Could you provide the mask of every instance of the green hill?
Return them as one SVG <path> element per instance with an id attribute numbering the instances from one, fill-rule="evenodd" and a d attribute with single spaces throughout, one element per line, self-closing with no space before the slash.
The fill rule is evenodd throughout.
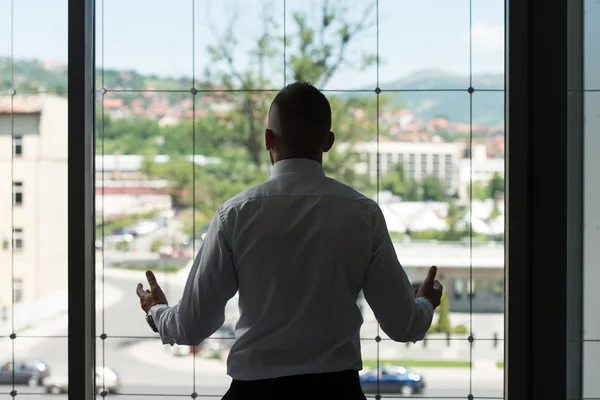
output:
<path id="1" fill-rule="evenodd" d="M 399 91 L 385 93 L 390 100 L 392 104 L 401 106 L 414 112 L 417 118 L 425 120 L 440 116 L 446 116 L 450 121 L 470 123 L 470 114 L 471 108 L 468 90 L 470 84 L 468 75 L 459 75 L 437 70 L 423 70 L 411 74 L 395 81 L 381 83 L 381 89 Z M 472 76 L 472 84 L 475 91 L 472 96 L 473 106 L 473 124 L 498 127 L 504 125 L 504 74 L 477 74 Z"/>
<path id="2" fill-rule="evenodd" d="M 468 76 L 455 74 L 437 70 L 422 70 L 394 81 L 381 84 L 382 89 L 395 91 L 385 93 L 393 105 L 412 110 L 419 119 L 425 120 L 443 115 L 455 122 L 469 122 L 471 107 L 467 89 L 470 83 Z M 12 66 L 8 57 L 0 58 L 0 92 L 11 88 L 11 77 L 14 72 L 14 80 L 17 91 L 65 91 L 67 84 L 67 69 L 63 67 L 48 68 L 39 60 L 15 60 Z M 473 85 L 475 89 L 472 108 L 474 124 L 492 126 L 502 126 L 504 121 L 504 78 L 502 74 L 488 75 L 478 74 L 473 76 Z M 165 90 L 191 88 L 193 85 L 190 77 L 161 77 L 154 75 L 145 75 L 132 71 L 105 69 L 102 75 L 99 70 L 97 77 L 97 87 L 124 88 L 136 90 L 152 89 Z M 350 93 L 344 96 L 356 96 Z"/>

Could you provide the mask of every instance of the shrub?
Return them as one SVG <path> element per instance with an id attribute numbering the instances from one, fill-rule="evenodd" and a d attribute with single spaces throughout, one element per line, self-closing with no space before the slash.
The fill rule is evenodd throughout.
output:
<path id="1" fill-rule="evenodd" d="M 443 333 L 448 333 L 452 331 L 452 328 L 450 318 L 449 301 L 447 295 L 444 293 L 442 296 L 440 305 L 438 309 L 438 315 L 437 328 L 438 332 Z"/>
<path id="2" fill-rule="evenodd" d="M 151 243 L 149 247 L 150 252 L 157 253 L 160 249 L 160 248 L 163 244 L 162 240 L 158 239 L 154 239 Z"/>
<path id="3" fill-rule="evenodd" d="M 115 244 L 115 250 L 125 252 L 129 251 L 130 247 L 130 246 L 129 242 L 125 241 L 120 241 Z"/>

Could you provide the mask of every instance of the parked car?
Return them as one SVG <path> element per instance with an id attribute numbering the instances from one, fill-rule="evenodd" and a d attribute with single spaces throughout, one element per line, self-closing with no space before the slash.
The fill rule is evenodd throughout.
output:
<path id="1" fill-rule="evenodd" d="M 135 223 L 130 227 L 133 231 L 135 235 L 143 236 L 151 233 L 160 228 L 159 224 L 155 221 L 151 220 L 140 220 Z"/>
<path id="2" fill-rule="evenodd" d="M 128 233 L 123 233 L 125 234 L 118 234 L 108 235 L 104 237 L 104 242 L 102 243 L 101 241 L 101 246 L 114 244 L 122 242 L 131 242 L 135 239 L 133 235 Z"/>
<path id="3" fill-rule="evenodd" d="M 367 394 L 379 393 L 386 394 L 397 394 L 406 397 L 422 393 L 425 387 L 423 376 L 409 370 L 404 367 L 395 365 L 385 365 L 378 368 L 374 367 L 368 368 L 362 371 L 360 375 L 360 382 L 363 392 Z"/>
<path id="4" fill-rule="evenodd" d="M 4 364 L 0 370 L 0 384 L 6 384 L 27 385 L 31 387 L 35 387 L 42 384 L 49 375 L 49 368 L 44 362 L 37 360 L 15 360 L 14 363 L 11 361 Z"/>
<path id="5" fill-rule="evenodd" d="M 113 370 L 107 367 L 98 366 L 96 369 L 96 389 L 98 393 L 102 392 L 104 390 L 111 394 L 115 394 L 119 392 L 121 384 L 118 374 Z M 44 382 L 46 393 L 53 394 L 68 394 L 68 378 L 65 376 L 54 377 L 56 376 L 49 376 Z"/>

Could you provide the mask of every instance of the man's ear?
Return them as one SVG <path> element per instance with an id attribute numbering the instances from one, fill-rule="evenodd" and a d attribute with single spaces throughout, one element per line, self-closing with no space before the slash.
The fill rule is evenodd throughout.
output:
<path id="1" fill-rule="evenodd" d="M 274 145 L 273 146 L 274 138 L 273 139 L 274 134 L 273 131 L 267 128 L 265 131 L 265 146 L 266 150 L 270 150 L 273 149 Z"/>
<path id="2" fill-rule="evenodd" d="M 324 148 L 324 152 L 328 152 L 332 147 L 335 141 L 335 134 L 331 131 L 330 131 L 326 138 Z"/>

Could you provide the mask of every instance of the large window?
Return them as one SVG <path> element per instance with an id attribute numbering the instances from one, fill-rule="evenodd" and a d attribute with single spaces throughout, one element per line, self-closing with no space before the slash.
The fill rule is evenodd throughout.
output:
<path id="1" fill-rule="evenodd" d="M 380 329 L 368 305 L 360 301 L 365 321 L 361 334 L 365 368 L 391 372 L 396 365 L 422 375 L 427 383 L 424 397 L 503 397 L 503 296 L 469 296 L 472 281 L 502 281 L 504 273 L 503 252 L 504 210 L 502 192 L 491 192 L 485 180 L 479 198 L 468 196 L 469 179 L 449 180 L 453 176 L 463 176 L 449 160 L 461 157 L 474 140 L 488 148 L 484 159 L 503 158 L 504 2 L 437 1 L 427 5 L 414 1 L 239 1 L 207 2 L 173 1 L 167 6 L 157 1 L 116 2 L 107 0 L 97 2 L 97 246 L 98 288 L 104 306 L 98 307 L 98 363 L 121 373 L 122 394 L 223 395 L 229 382 L 225 374 L 225 360 L 237 314 L 235 298 L 229 305 L 225 327 L 196 349 L 162 346 L 144 323 L 137 301 L 130 293 L 146 268 L 156 270 L 171 302 L 176 302 L 207 225 L 218 205 L 241 190 L 267 178 L 270 164 L 262 142 L 269 102 L 283 85 L 298 79 L 311 81 L 325 92 L 332 103 L 337 144 L 325 159 L 326 173 L 380 201 L 401 260 L 414 283 L 422 281 L 430 264 L 438 265 L 448 292 L 425 342 L 412 345 L 394 343 Z M 385 163 L 385 174 L 370 174 L 361 153 Z M 376 383 L 369 397 L 400 395 L 400 384 L 389 391 Z M 408 170 L 390 168 L 393 154 L 407 154 Z M 444 173 L 431 175 L 428 154 L 434 154 Z M 463 282 L 457 294 L 453 282 Z M 465 195 L 450 197 L 449 190 Z M 404 394 L 418 386 L 402 388 Z"/>
<path id="2" fill-rule="evenodd" d="M 482 178 L 478 192 L 467 190 L 474 174 L 473 160 L 464 156 L 474 143 L 485 146 L 483 165 L 504 158 L 504 0 L 437 0 L 430 2 L 383 0 L 313 0 L 134 1 L 96 0 L 96 276 L 96 352 L 98 393 L 129 400 L 147 395 L 186 396 L 220 399 L 230 383 L 224 367 L 237 315 L 236 298 L 229 302 L 225 326 L 197 348 L 163 346 L 147 326 L 133 290 L 147 268 L 154 270 L 171 303 L 179 299 L 191 262 L 201 243 L 208 223 L 218 205 L 236 193 L 269 177 L 270 162 L 262 144 L 268 104 L 281 87 L 295 80 L 308 80 L 323 90 L 332 103 L 337 144 L 324 160 L 326 173 L 379 201 L 401 261 L 413 283 L 420 284 L 430 265 L 437 265 L 447 292 L 426 341 L 408 345 L 393 342 L 383 333 L 364 299 L 358 299 L 365 321 L 361 332 L 364 367 L 375 379 L 365 385 L 369 398 L 408 395 L 420 388 L 397 381 L 387 390 L 380 380 L 405 368 L 423 376 L 426 386 L 422 396 L 436 398 L 503 398 L 503 344 L 504 210 L 503 181 Z M 66 359 L 66 112 L 66 0 L 0 1 L 0 185 L 27 200 L 15 208 L 9 196 L 0 197 L 0 365 L 15 365 L 22 360 L 42 360 L 47 369 L 37 365 L 39 381 L 16 381 L 11 369 L 9 385 L 0 385 L 0 398 L 16 390 L 20 394 L 65 391 Z M 386 159 L 388 174 L 371 173 L 368 161 Z M 497 282 L 495 296 L 484 296 L 486 282 Z"/>

